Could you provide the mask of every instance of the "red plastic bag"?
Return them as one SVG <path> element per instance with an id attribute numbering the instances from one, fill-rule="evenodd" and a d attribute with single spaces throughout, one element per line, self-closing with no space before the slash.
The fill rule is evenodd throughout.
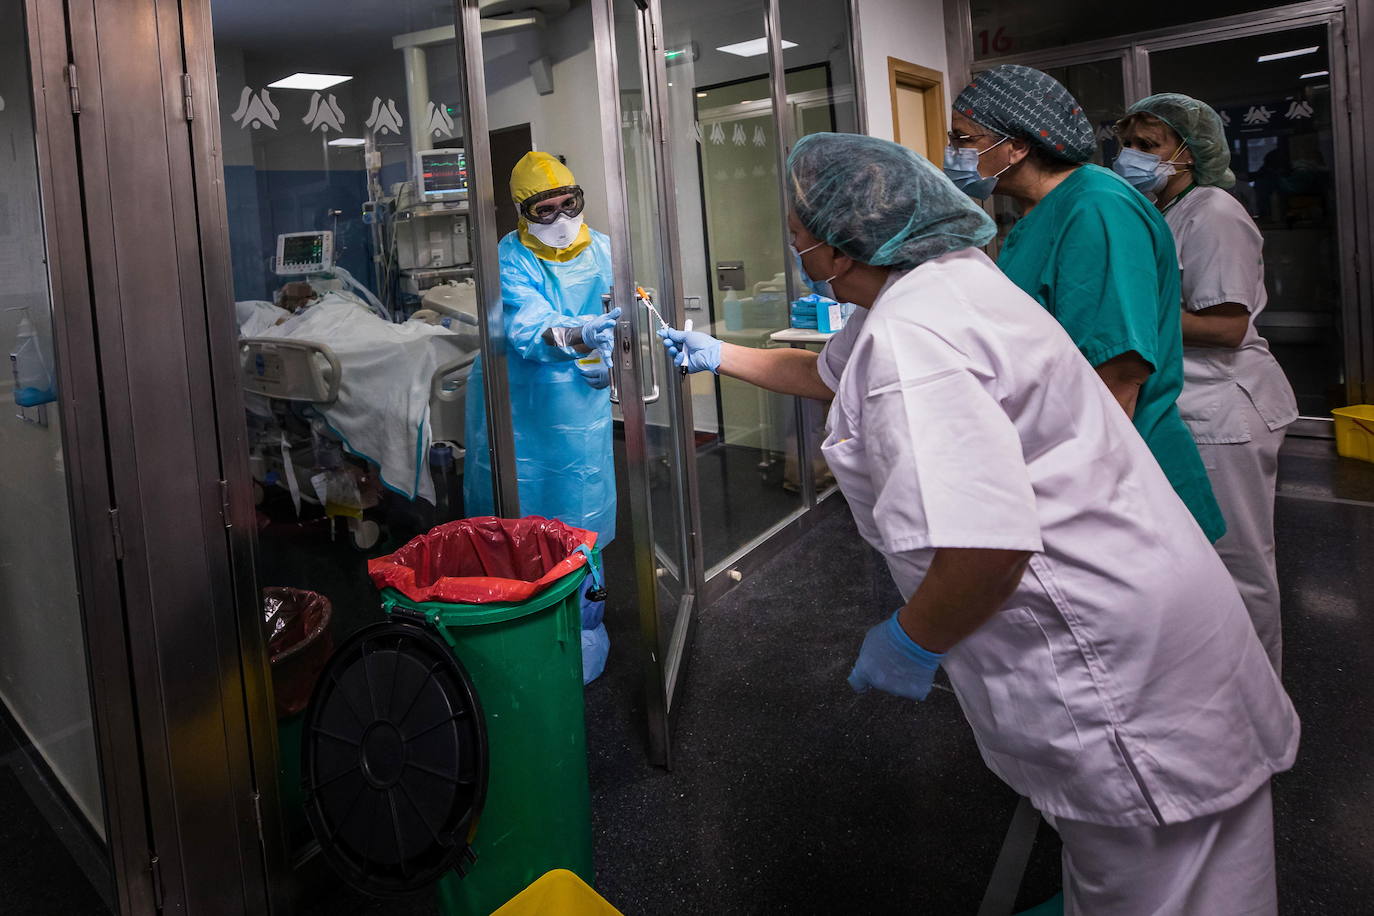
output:
<path id="1" fill-rule="evenodd" d="M 333 652 L 333 644 L 328 629 L 332 615 L 332 605 L 326 597 L 311 591 L 282 587 L 263 588 L 263 621 L 268 643 L 278 719 L 300 713 L 308 703 L 318 676 Z"/>
<path id="2" fill-rule="evenodd" d="M 446 523 L 416 538 L 392 554 L 369 561 L 368 572 L 376 588 L 394 588 L 412 601 L 475 604 L 524 601 L 588 561 L 578 547 L 593 548 L 597 534 L 542 517 L 515 519 L 480 517 Z"/>

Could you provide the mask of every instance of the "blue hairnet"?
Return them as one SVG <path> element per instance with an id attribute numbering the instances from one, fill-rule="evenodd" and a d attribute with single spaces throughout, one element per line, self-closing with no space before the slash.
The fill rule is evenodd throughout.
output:
<path id="1" fill-rule="evenodd" d="M 928 160 L 908 149 L 886 140 L 854 134 L 816 133 L 799 139 L 787 161 L 790 204 L 805 228 L 817 239 L 868 265 L 909 269 L 948 252 L 985 245 L 996 233 L 993 221 Z"/>
<path id="2" fill-rule="evenodd" d="M 1230 168 L 1231 154 L 1223 122 L 1215 110 L 1205 103 L 1180 93 L 1159 93 L 1137 101 L 1127 112 L 1127 118 L 1138 113 L 1148 114 L 1162 121 L 1175 131 L 1194 156 L 1193 177 L 1198 185 L 1231 188 L 1235 183 L 1235 177 Z"/>

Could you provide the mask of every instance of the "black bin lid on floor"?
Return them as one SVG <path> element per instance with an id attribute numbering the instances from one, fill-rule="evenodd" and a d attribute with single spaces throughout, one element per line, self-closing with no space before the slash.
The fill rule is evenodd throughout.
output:
<path id="1" fill-rule="evenodd" d="M 485 725 L 478 698 L 466 671 L 436 634 L 421 625 L 390 621 L 369 625 L 344 642 L 322 672 L 305 715 L 302 739 L 302 775 L 307 819 L 322 850 L 344 879 L 360 890 L 380 897 L 417 892 L 453 867 L 461 869 L 470 861 L 469 834 L 481 811 L 487 787 L 488 755 Z"/>

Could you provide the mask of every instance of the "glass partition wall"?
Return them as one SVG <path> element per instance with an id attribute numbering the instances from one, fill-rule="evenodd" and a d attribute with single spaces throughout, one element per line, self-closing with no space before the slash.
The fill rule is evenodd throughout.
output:
<path id="1" fill-rule="evenodd" d="M 800 283 L 787 250 L 781 177 L 789 144 L 806 132 L 858 129 L 848 5 L 715 0 L 688 6 L 613 0 L 537 0 L 520 14 L 503 14 L 481 2 L 334 5 L 313 0 L 285 9 L 257 0 L 211 0 L 223 172 L 246 440 L 257 508 L 255 567 L 278 713 L 277 754 L 285 834 L 315 907 L 328 907 L 348 892 L 324 876 L 302 804 L 301 719 L 319 669 L 345 640 L 383 617 L 367 564 L 439 524 L 477 514 L 560 514 L 552 506 L 601 501 L 611 614 L 637 618 L 639 637 L 612 644 L 610 663 L 644 668 L 651 759 L 668 763 L 671 721 L 703 592 L 732 587 L 742 558 L 764 553 L 803 518 L 830 481 L 817 456 L 820 410 L 708 374 L 684 377 L 668 364 L 656 333 L 659 315 L 750 346 L 775 346 Z M 532 150 L 547 154 L 582 188 L 588 238 L 605 259 L 572 310 L 563 300 L 574 280 L 521 282 L 517 269 L 532 247 L 513 198 L 513 171 Z M 517 314 L 527 307 L 586 315 L 620 305 L 610 389 L 594 395 L 570 361 L 553 384 L 531 383 L 523 360 L 556 355 L 542 338 L 525 340 Z M 552 435 L 590 429 L 588 397 L 614 401 L 604 452 L 589 457 L 593 472 L 562 474 Z M 570 277 L 554 257 L 551 276 Z"/>
<path id="2" fill-rule="evenodd" d="M 1348 99 L 1344 13 L 1306 4 L 1284 7 L 1242 0 L 1216 12 L 1269 9 L 1231 18 L 1181 25 L 1194 17 L 1184 6 L 1168 3 L 1156 9 L 1151 25 L 1173 26 L 1142 35 L 1111 38 L 1110 17 L 1098 14 L 1050 20 L 1027 4 L 972 4 L 974 72 L 1002 63 L 1023 63 L 1053 74 L 1081 100 L 1099 136 L 1096 161 L 1109 165 L 1119 150 L 1111 128 L 1132 102 L 1153 92 L 1178 91 L 1204 100 L 1222 114 L 1238 184 L 1230 191 L 1247 207 L 1264 238 L 1269 305 L 1258 324 L 1294 388 L 1303 417 L 1293 431 L 1330 436 L 1329 409 L 1366 400 L 1369 368 L 1364 361 L 1372 303 L 1361 299 L 1355 264 L 1369 256 L 1356 242 L 1355 158 L 1361 151 L 1350 136 L 1350 122 L 1337 116 L 1337 100 Z M 1019 215 L 1014 207 L 999 199 L 994 207 L 1003 238 Z M 1084 43 L 1047 50 L 1063 40 Z"/>
<path id="3" fill-rule="evenodd" d="M 79 480 L 81 457 L 74 432 L 65 422 L 76 394 L 59 383 L 77 376 L 71 368 L 58 366 L 73 356 L 61 351 L 53 275 L 50 268 L 44 198 L 52 189 L 40 189 L 39 113 L 34 109 L 24 5 L 0 6 L 0 96 L 5 99 L 0 124 L 0 202 L 6 216 L 1 261 L 6 283 L 0 294 L 0 337 L 9 348 L 9 365 L 0 379 L 0 506 L 0 626 L 0 854 L 5 867 L 5 911 L 108 914 L 119 910 L 114 861 L 94 709 L 85 612 L 109 611 L 78 586 L 89 574 L 76 547 L 75 503 L 68 474 Z"/>

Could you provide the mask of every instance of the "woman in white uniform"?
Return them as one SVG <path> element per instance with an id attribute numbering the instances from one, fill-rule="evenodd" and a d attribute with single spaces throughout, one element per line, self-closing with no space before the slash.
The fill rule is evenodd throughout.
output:
<path id="1" fill-rule="evenodd" d="M 988 766 L 1052 819 L 1062 839 L 1067 914 L 1266 914 L 1276 912 L 1270 776 L 1291 766 L 1300 733 L 1295 713 L 1260 645 L 1226 570 L 1123 411 L 1058 323 L 975 248 L 994 235 L 992 221 L 928 162 L 905 148 L 875 138 L 819 133 L 800 140 L 789 159 L 790 226 L 807 274 L 831 282 L 838 297 L 869 310 L 863 323 L 826 346 L 849 347 L 847 356 L 806 367 L 824 377 L 839 365 L 823 450 L 864 538 L 883 554 L 907 603 L 866 634 L 850 684 L 924 700 L 938 666 L 945 667 Z M 709 335 L 668 331 L 665 342 L 679 365 L 749 376 L 749 366 Z"/>
<path id="2" fill-rule="evenodd" d="M 1206 104 L 1184 95 L 1166 92 L 1137 101 L 1117 127 L 1124 149 L 1114 168 L 1154 200 L 1174 233 L 1182 270 L 1185 386 L 1177 404 L 1196 441 L 1226 523 L 1227 533 L 1214 545 L 1238 587 L 1260 640 L 1278 672 L 1281 660 L 1280 595 L 1275 566 L 1274 504 L 1278 454 L 1286 429 L 1299 415 L 1292 387 L 1254 324 L 1267 303 L 1261 235 L 1244 206 L 1224 189 L 1234 186 L 1229 147 L 1219 115 Z"/>

